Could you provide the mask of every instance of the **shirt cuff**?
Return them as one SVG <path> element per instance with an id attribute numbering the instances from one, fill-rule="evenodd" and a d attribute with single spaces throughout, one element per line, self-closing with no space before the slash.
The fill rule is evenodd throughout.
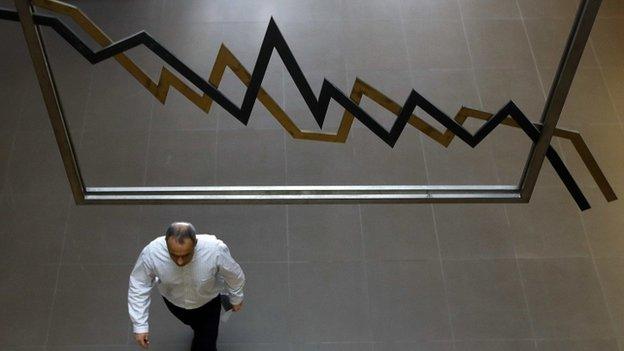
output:
<path id="1" fill-rule="evenodd" d="M 148 325 L 142 325 L 138 326 L 133 326 L 133 333 L 137 334 L 142 333 L 148 333 L 149 330 Z"/>
<path id="2" fill-rule="evenodd" d="M 243 301 L 243 297 L 229 295 L 230 304 L 234 305 L 238 305 L 239 304 Z"/>

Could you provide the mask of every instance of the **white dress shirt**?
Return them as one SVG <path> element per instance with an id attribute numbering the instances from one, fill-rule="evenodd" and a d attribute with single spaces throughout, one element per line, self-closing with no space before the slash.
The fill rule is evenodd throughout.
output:
<path id="1" fill-rule="evenodd" d="M 130 276 L 128 295 L 128 307 L 134 333 L 148 333 L 148 319 L 150 300 L 150 291 L 156 285 L 163 296 L 176 306 L 187 309 L 192 309 L 200 307 L 214 298 L 221 293 L 226 293 L 234 305 L 241 303 L 243 299 L 243 288 L 245 281 L 245 276 L 240 266 L 232 257 L 227 246 L 213 235 L 202 234 L 196 235 L 197 241 L 192 259 L 189 263 L 181 267 L 175 264 L 168 251 L 164 235 L 156 238 L 143 249 Z"/>

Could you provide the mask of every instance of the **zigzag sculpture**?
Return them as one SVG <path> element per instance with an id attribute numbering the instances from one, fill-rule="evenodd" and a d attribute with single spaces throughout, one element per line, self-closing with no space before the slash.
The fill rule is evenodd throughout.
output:
<path id="1" fill-rule="evenodd" d="M 417 92 L 412 90 L 404 105 L 400 105 L 360 79 L 356 79 L 349 97 L 327 80 L 323 82 L 320 94 L 317 99 L 275 22 L 270 20 L 254 69 L 251 74 L 222 43 L 208 81 L 203 79 L 148 34 L 143 31 L 115 43 L 83 13 L 77 7 L 55 0 L 33 0 L 33 4 L 54 12 L 69 16 L 104 49 L 94 52 L 58 18 L 36 14 L 32 16 L 37 24 L 51 27 L 93 65 L 113 56 L 132 76 L 164 105 L 170 87 L 175 88 L 203 111 L 209 112 L 213 100 L 246 126 L 257 98 L 293 138 L 345 143 L 354 119 L 359 120 L 392 148 L 408 123 L 447 148 L 455 135 L 474 148 L 500 124 L 521 128 L 534 143 L 539 137 L 540 124 L 533 124 L 511 100 L 494 115 L 463 107 L 452 120 Z M 320 128 L 322 127 L 331 98 L 344 107 L 345 111 L 336 134 L 301 130 L 266 91 L 261 86 L 274 48 L 278 53 Z M 143 44 L 203 92 L 199 94 L 164 66 L 157 84 L 123 52 Z M 571 140 L 606 199 L 613 202 L 617 197 L 579 133 L 556 128 L 555 135 Z M 563 162 L 555 150 L 549 145 L 546 156 L 581 210 L 589 208 L 589 204 Z M 238 107 L 219 91 L 218 87 L 228 66 L 247 87 L 242 106 Z M 389 132 L 358 105 L 364 95 L 398 116 Z M 442 133 L 412 113 L 418 106 L 447 129 Z M 486 121 L 474 135 L 461 126 L 469 116 Z M 19 21 L 16 11 L 0 9 L 0 19 Z"/>

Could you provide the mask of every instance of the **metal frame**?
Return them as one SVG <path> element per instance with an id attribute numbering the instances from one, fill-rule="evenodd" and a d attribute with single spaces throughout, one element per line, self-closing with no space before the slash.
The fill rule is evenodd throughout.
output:
<path id="1" fill-rule="evenodd" d="M 394 203 L 398 202 L 421 203 L 524 203 L 529 201 L 544 159 L 548 155 L 552 163 L 550 143 L 570 87 L 599 8 L 601 0 L 581 0 L 557 73 L 542 115 L 540 131 L 533 126 L 522 126 L 534 143 L 519 185 L 467 186 L 442 185 L 436 186 L 267 186 L 151 187 L 86 187 L 83 182 L 73 148 L 69 131 L 65 123 L 62 109 L 39 30 L 34 20 L 33 0 L 15 0 L 16 7 L 65 167 L 76 204 L 154 204 L 177 203 L 346 203 L 377 202 Z M 319 125 L 324 121 L 322 103 L 332 98 L 336 99 L 381 138 L 392 146 L 397 139 L 416 105 L 433 112 L 432 116 L 467 143 L 474 146 L 509 114 L 513 117 L 516 107 L 508 104 L 479 130 L 473 137 L 449 118 L 436 118 L 437 113 L 444 115 L 421 96 L 413 91 L 403 108 L 397 121 L 390 132 L 380 129 L 375 121 L 326 80 L 319 100 L 314 97 L 309 86 L 300 88 Z M 273 47 L 261 51 L 241 108 L 236 107 L 215 88 L 199 78 L 195 84 L 205 91 L 211 91 L 211 97 L 242 122 L 246 124 L 260 87 L 264 72 L 260 64 L 270 59 Z M 174 56 L 144 35 L 139 34 L 130 38 L 116 47 L 108 47 L 93 55 L 96 62 L 142 42 L 153 51 L 159 50 L 171 60 L 177 60 Z M 281 35 L 271 19 L 265 40 L 269 39 L 278 42 L 276 48 L 283 60 L 288 61 L 292 55 L 285 42 L 281 43 L 277 37 Z M 581 209 L 588 209 L 589 205 L 569 174 L 560 175 Z M 288 66 L 289 71 L 296 81 L 306 80 L 296 64 Z M 567 170 L 561 161 L 562 168 L 554 168 Z M 195 72 L 184 72 L 191 75 Z"/>

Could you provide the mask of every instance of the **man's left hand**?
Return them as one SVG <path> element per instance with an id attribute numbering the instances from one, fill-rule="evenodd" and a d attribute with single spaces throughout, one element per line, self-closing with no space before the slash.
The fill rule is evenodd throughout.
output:
<path id="1" fill-rule="evenodd" d="M 242 308 L 243 302 L 240 302 L 242 303 L 236 305 L 232 305 L 232 310 L 235 312 L 237 312 L 241 310 Z"/>

